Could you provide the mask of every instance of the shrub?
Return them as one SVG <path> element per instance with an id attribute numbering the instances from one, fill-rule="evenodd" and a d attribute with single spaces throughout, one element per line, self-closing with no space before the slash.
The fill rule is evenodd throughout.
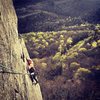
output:
<path id="1" fill-rule="evenodd" d="M 40 41 L 37 39 L 33 40 L 33 37 L 32 39 L 34 43 L 38 43 Z"/>
<path id="2" fill-rule="evenodd" d="M 57 35 L 57 32 L 53 32 L 53 35 Z"/>
<path id="3" fill-rule="evenodd" d="M 30 39 L 34 42 L 36 39 L 37 38 L 33 37 Z"/>
<path id="4" fill-rule="evenodd" d="M 59 61 L 61 57 L 61 53 L 59 52 L 58 51 L 52 59 L 54 61 Z"/>
<path id="5" fill-rule="evenodd" d="M 42 63 L 41 66 L 41 68 L 46 69 L 47 67 L 47 63 Z"/>
<path id="6" fill-rule="evenodd" d="M 88 75 L 92 72 L 88 69 L 84 68 L 79 68 L 76 72 L 74 76 L 74 78 L 84 79 L 88 77 Z"/>
<path id="7" fill-rule="evenodd" d="M 44 39 L 43 38 L 41 42 L 44 43 L 47 41 Z"/>
<path id="8" fill-rule="evenodd" d="M 31 52 L 33 53 L 34 57 L 38 57 L 39 56 L 39 52 L 35 51 Z"/>
<path id="9" fill-rule="evenodd" d="M 68 43 L 66 44 L 71 44 L 73 41 L 71 37 L 69 37 L 66 42 Z"/>
<path id="10" fill-rule="evenodd" d="M 48 46 L 50 44 L 47 42 L 45 42 L 45 46 Z"/>
<path id="11" fill-rule="evenodd" d="M 97 47 L 97 42 L 95 41 L 93 42 L 91 43 L 93 44 L 91 44 L 93 48 Z"/>
<path id="12" fill-rule="evenodd" d="M 79 52 L 83 52 L 88 50 L 85 48 L 81 48 L 80 47 Z"/>
<path id="13" fill-rule="evenodd" d="M 53 38 L 49 38 L 51 39 L 48 41 L 53 42 L 54 42 L 54 39 Z"/>
<path id="14" fill-rule="evenodd" d="M 71 59 L 76 57 L 77 55 L 78 57 L 78 53 L 76 52 L 74 52 L 67 57 Z"/>
<path id="15" fill-rule="evenodd" d="M 64 39 L 60 40 L 60 44 L 64 44 L 64 40 L 62 40 Z"/>
<path id="16" fill-rule="evenodd" d="M 100 45 L 100 40 L 97 40 L 97 43 L 99 47 Z"/>
<path id="17" fill-rule="evenodd" d="M 67 57 L 67 56 L 63 54 L 61 57 L 60 61 L 63 62 L 65 62 Z"/>
<path id="18" fill-rule="evenodd" d="M 58 50 L 60 52 L 64 52 L 64 48 L 63 45 L 59 45 Z"/>
<path id="19" fill-rule="evenodd" d="M 62 63 L 62 68 L 66 68 L 66 64 L 64 63 Z"/>
<path id="20" fill-rule="evenodd" d="M 45 33 L 41 32 L 36 33 L 39 35 L 43 35 Z"/>
<path id="21" fill-rule="evenodd" d="M 50 68 L 55 69 L 56 69 L 60 67 L 62 67 L 62 63 L 60 62 L 61 61 L 57 62 Z"/>
<path id="22" fill-rule="evenodd" d="M 63 39 L 65 37 L 62 35 L 60 35 L 60 38 Z"/>
<path id="23" fill-rule="evenodd" d="M 100 70 L 100 65 L 96 66 L 92 66 L 93 69 Z"/>
<path id="24" fill-rule="evenodd" d="M 71 70 L 77 70 L 80 66 L 80 64 L 76 62 L 72 62 L 70 65 Z"/>

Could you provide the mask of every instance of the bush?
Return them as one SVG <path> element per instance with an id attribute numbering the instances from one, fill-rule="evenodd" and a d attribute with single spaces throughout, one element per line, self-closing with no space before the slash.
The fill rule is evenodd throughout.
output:
<path id="1" fill-rule="evenodd" d="M 76 62 L 72 62 L 70 65 L 70 69 L 73 70 L 77 70 L 80 66 L 80 64 Z"/>
<path id="2" fill-rule="evenodd" d="M 92 72 L 88 69 L 84 68 L 79 68 L 76 72 L 74 76 L 74 78 L 76 78 L 83 79 L 83 80 L 88 77 L 88 75 Z"/>
<path id="3" fill-rule="evenodd" d="M 85 48 L 81 48 L 80 47 L 79 52 L 83 52 L 88 50 Z"/>
<path id="4" fill-rule="evenodd" d="M 65 62 L 67 57 L 66 55 L 62 54 L 60 61 L 63 62 Z"/>
<path id="5" fill-rule="evenodd" d="M 72 44 L 73 41 L 71 37 L 69 37 L 66 42 L 68 43 L 66 44 Z"/>
<path id="6" fill-rule="evenodd" d="M 58 51 L 52 59 L 54 61 L 59 61 L 61 57 L 61 53 L 59 52 Z"/>
<path id="7" fill-rule="evenodd" d="M 100 65 L 96 66 L 92 66 L 93 69 L 100 70 Z"/>
<path id="8" fill-rule="evenodd" d="M 47 67 L 47 63 L 41 63 L 41 68 L 46 69 Z"/>
<path id="9" fill-rule="evenodd" d="M 38 57 L 39 55 L 40 54 L 36 51 L 31 52 L 33 53 L 34 57 Z"/>
<path id="10" fill-rule="evenodd" d="M 97 40 L 97 43 L 99 47 L 100 45 L 100 40 Z"/>
<path id="11" fill-rule="evenodd" d="M 78 54 L 77 52 L 73 52 L 72 54 L 67 57 L 71 59 L 74 58 L 79 55 Z"/>
<path id="12" fill-rule="evenodd" d="M 93 42 L 91 43 L 93 44 L 91 44 L 93 48 L 97 47 L 97 42 L 95 41 Z"/>
<path id="13" fill-rule="evenodd" d="M 63 45 L 59 45 L 58 50 L 60 52 L 64 52 L 64 46 Z"/>

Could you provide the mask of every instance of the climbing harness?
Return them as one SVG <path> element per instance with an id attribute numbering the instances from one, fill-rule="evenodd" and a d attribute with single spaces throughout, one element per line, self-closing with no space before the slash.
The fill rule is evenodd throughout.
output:
<path id="1" fill-rule="evenodd" d="M 0 73 L 6 73 L 13 74 L 26 75 L 30 75 L 28 73 L 24 73 L 20 72 L 10 69 L 5 66 L 1 64 L 0 63 L 0 67 L 5 69 L 9 71 L 0 70 Z"/>

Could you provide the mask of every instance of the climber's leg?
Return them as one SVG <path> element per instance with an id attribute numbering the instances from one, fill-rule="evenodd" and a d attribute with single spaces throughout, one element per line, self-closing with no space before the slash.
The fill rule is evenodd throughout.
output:
<path id="1" fill-rule="evenodd" d="M 33 76 L 34 75 L 30 74 L 30 78 L 33 84 L 34 81 Z"/>
<path id="2" fill-rule="evenodd" d="M 37 84 L 38 82 L 38 80 L 36 76 L 34 74 L 34 78 L 36 82 Z"/>
<path id="3" fill-rule="evenodd" d="M 30 78 L 32 82 L 32 83 L 36 85 L 38 82 L 38 80 L 35 74 L 34 73 L 30 73 Z"/>

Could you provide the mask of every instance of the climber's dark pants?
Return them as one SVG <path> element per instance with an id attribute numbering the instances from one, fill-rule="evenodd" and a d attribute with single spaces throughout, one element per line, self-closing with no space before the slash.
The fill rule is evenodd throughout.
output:
<path id="1" fill-rule="evenodd" d="M 36 75 L 33 73 L 35 72 L 31 73 L 30 72 L 30 77 L 32 82 L 34 82 L 35 79 L 36 83 L 38 83 L 38 81 L 36 78 Z"/>
<path id="2" fill-rule="evenodd" d="M 36 76 L 34 68 L 30 68 L 32 69 L 29 69 L 31 81 L 34 82 L 35 79 L 36 83 L 38 83 L 38 79 L 37 81 Z"/>

